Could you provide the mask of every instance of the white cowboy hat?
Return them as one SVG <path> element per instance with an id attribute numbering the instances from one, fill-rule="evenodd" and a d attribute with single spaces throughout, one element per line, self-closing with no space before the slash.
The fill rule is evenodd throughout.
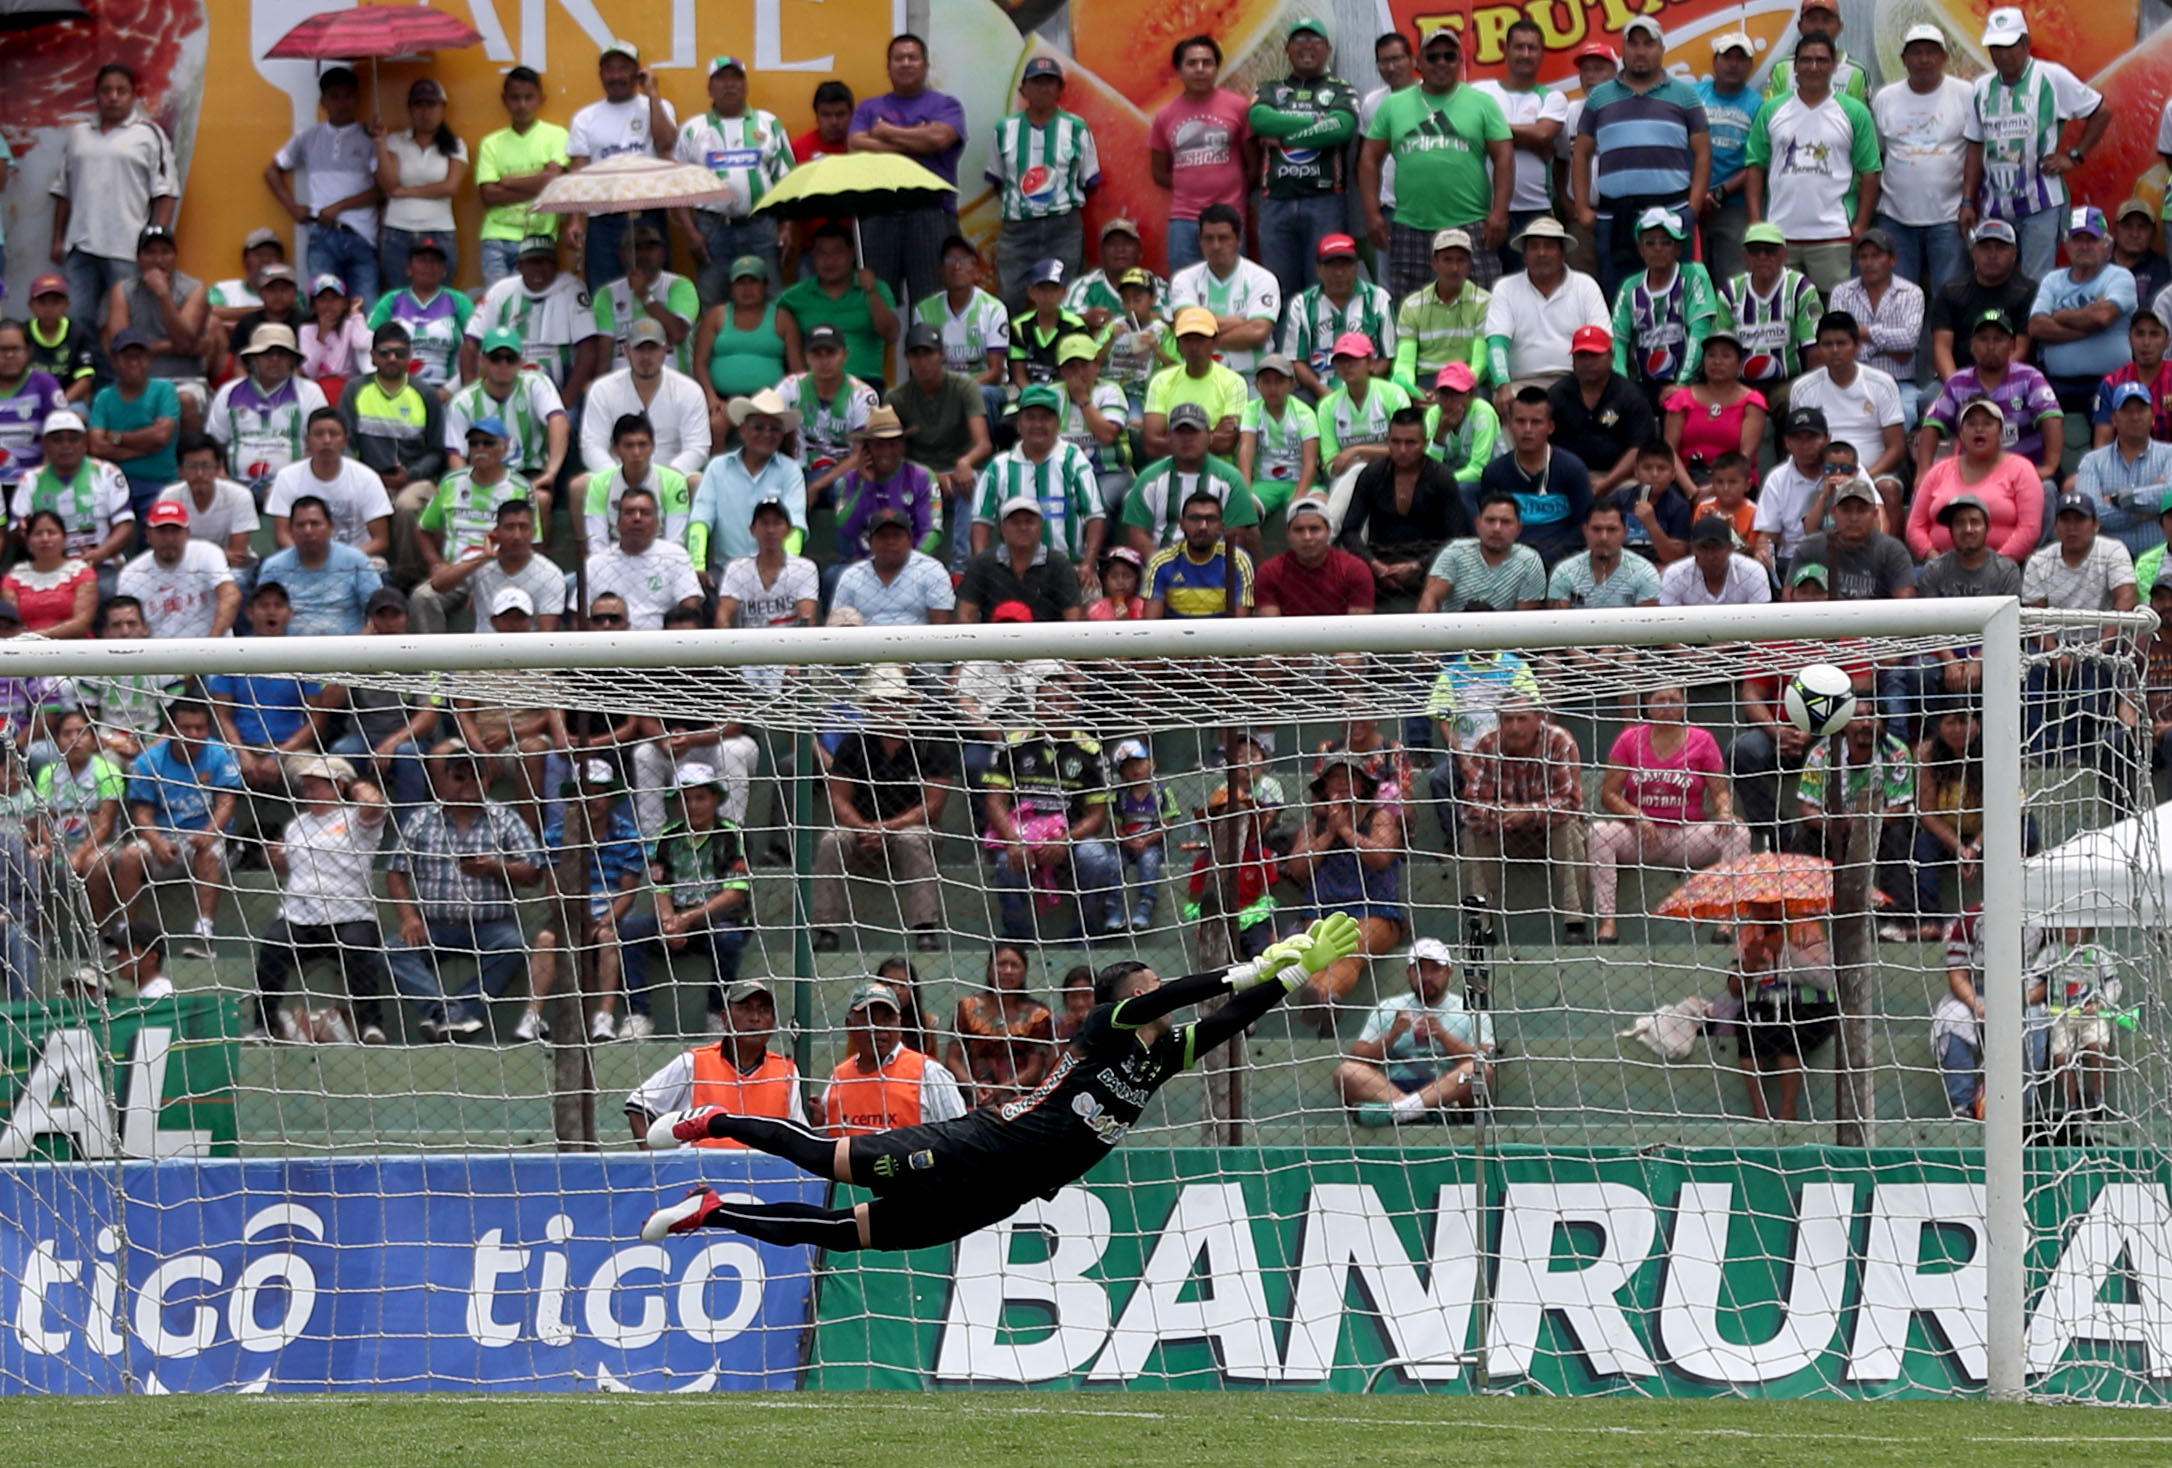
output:
<path id="1" fill-rule="evenodd" d="M 797 431 L 802 419 L 799 411 L 787 406 L 779 394 L 772 388 L 764 388 L 753 396 L 732 398 L 728 406 L 729 415 L 734 426 L 743 424 L 748 417 L 758 415 L 775 417 L 782 422 L 786 433 Z"/>

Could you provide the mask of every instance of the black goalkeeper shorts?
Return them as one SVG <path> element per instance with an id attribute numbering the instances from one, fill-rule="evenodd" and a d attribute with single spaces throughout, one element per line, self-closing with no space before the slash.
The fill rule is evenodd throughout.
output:
<path id="1" fill-rule="evenodd" d="M 918 1199 L 947 1199 L 960 1203 L 994 1197 L 1015 1197 L 1020 1204 L 1033 1193 L 1023 1188 L 1021 1160 L 1010 1149 L 987 1144 L 967 1118 L 964 1124 L 953 1122 L 914 1126 L 853 1138 L 849 1147 L 852 1181 L 867 1188 L 879 1198 Z"/>

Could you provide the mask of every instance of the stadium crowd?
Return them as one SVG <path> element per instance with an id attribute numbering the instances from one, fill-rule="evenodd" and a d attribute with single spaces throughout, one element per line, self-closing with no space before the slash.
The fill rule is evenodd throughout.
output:
<path id="1" fill-rule="evenodd" d="M 2064 176 L 2128 121 L 2032 41 L 2023 10 L 1994 9 L 1980 40 L 1992 69 L 1965 82 L 1937 25 L 1907 31 L 1903 75 L 1871 94 L 1830 0 L 1803 0 L 1794 48 L 1757 93 L 1752 39 L 1718 34 L 1702 80 L 1671 72 L 1656 18 L 1576 52 L 1580 97 L 1538 83 L 1540 27 L 1509 26 L 1501 78 L 1466 82 L 1459 29 L 1370 37 L 1374 85 L 1336 74 L 1354 39 L 1297 20 L 1284 76 L 1233 94 L 1215 37 L 1182 40 L 1144 162 L 1169 193 L 1167 278 L 1150 268 L 1138 221 L 1083 222 L 1106 158 L 1047 55 L 1024 67 L 1017 109 L 979 140 L 911 34 L 889 41 L 887 94 L 821 81 L 804 134 L 749 103 L 746 62 L 711 62 L 708 112 L 682 123 L 629 43 L 601 51 L 597 99 L 554 123 L 535 72 L 506 73 L 503 123 L 468 145 L 428 77 L 410 87 L 405 127 L 361 121 L 354 73 L 322 73 L 322 115 L 263 163 L 266 190 L 308 237 L 299 263 L 270 228 L 238 239 L 238 274 L 208 283 L 177 268 L 173 148 L 110 65 L 54 179 L 53 264 L 0 329 L 0 468 L 18 560 L 0 583 L 0 631 L 64 638 L 524 635 L 534 631 L 1492 612 L 2006 594 L 2052 608 L 2172 611 L 2161 563 L 2172 518 L 2172 276 L 2155 207 L 2071 199 Z M 381 1042 L 388 983 L 436 1037 L 471 1037 L 535 964 L 519 1037 L 536 1040 L 558 949 L 602 947 L 614 974 L 594 1034 L 649 1033 L 648 967 L 697 943 L 714 957 L 713 1024 L 740 1036 L 658 1077 L 628 1102 L 637 1126 L 710 1087 L 768 1085 L 774 994 L 737 970 L 751 918 L 747 806 L 760 781 L 827 778 L 811 941 L 841 948 L 846 873 L 889 877 L 921 954 L 944 945 L 934 827 L 962 791 L 1010 941 L 1030 939 L 1067 892 L 1089 937 L 1152 926 L 1184 820 L 1143 742 L 1093 727 L 1073 669 L 1035 664 L 944 691 L 956 738 L 852 730 L 805 770 L 743 726 L 430 700 L 280 677 L 0 683 L 15 756 L 0 765 L 11 842 L 68 863 L 120 946 L 151 883 L 189 881 L 199 904 L 184 949 L 210 956 L 229 866 L 265 861 L 282 899 L 257 948 L 259 1035 L 295 1035 L 282 990 L 310 957 L 345 965 L 358 1039 Z M 1482 908 L 1510 863 L 1543 865 L 1569 937 L 1616 942 L 1620 869 L 1825 846 L 1825 748 L 1787 723 L 1779 692 L 1805 651 L 1778 647 L 1718 737 L 1662 688 L 1607 751 L 1579 749 L 1515 654 L 1450 659 L 1414 729 L 1359 722 L 1303 768 L 1307 799 L 1288 807 L 1257 743 L 1224 748 L 1223 808 L 1243 808 L 1244 941 L 1254 953 L 1287 915 L 1352 911 L 1374 956 L 1409 945 L 1413 990 L 1376 1013 L 1337 1082 L 1358 1108 L 1467 1103 L 1488 1044 L 1472 1016 L 1441 1020 L 1448 950 L 1410 929 L 1403 870 L 1430 812 Z M 1862 695 L 1847 779 L 1876 782 L 1891 938 L 1945 935 L 1975 874 L 1983 795 L 1972 661 L 1944 654 L 1848 668 Z M 1023 997 L 1022 950 L 997 948 L 987 998 L 944 1047 L 898 977 L 855 991 L 850 1058 L 825 1102 L 833 1128 L 891 1113 L 859 1083 L 909 1040 L 915 1119 L 1032 1089 L 1006 1040 L 1076 1024 Z M 2143 772 L 2172 754 L 2172 642 L 2121 660 L 2089 632 L 2031 674 L 2031 753 L 2095 766 L 2117 811 L 2152 803 Z M 843 151 L 903 154 L 998 203 L 990 247 L 965 239 L 951 204 L 849 222 L 778 221 L 753 209 L 794 167 Z M 629 151 L 710 166 L 722 187 L 703 208 L 581 218 L 533 207 L 552 178 Z M 575 804 L 596 841 L 581 931 L 524 933 L 516 903 L 545 883 Z M 1811 994 L 1796 948 L 1742 934 L 1744 971 Z M 1364 960 L 1340 964 L 1303 997 L 1326 1033 Z M 34 923 L 4 926 L 12 989 L 37 989 Z M 923 700 L 925 689 L 876 671 L 863 702 Z M 461 239 L 452 201 L 472 186 L 485 209 L 479 236 Z M 440 980 L 451 955 L 478 961 L 464 990 Z M 1412 1047 L 1455 1059 L 1417 1080 Z"/>

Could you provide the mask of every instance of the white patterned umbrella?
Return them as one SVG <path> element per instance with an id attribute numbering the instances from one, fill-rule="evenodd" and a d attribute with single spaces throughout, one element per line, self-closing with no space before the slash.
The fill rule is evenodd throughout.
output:
<path id="1" fill-rule="evenodd" d="M 534 208 L 539 212 L 588 215 L 637 212 L 651 209 L 698 206 L 732 198 L 731 187 L 705 166 L 678 163 L 657 156 L 628 154 L 606 159 L 555 178 L 539 193 Z"/>

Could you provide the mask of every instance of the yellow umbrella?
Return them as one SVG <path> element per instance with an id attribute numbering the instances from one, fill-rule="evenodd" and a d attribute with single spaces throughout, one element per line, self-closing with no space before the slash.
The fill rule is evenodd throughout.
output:
<path id="1" fill-rule="evenodd" d="M 850 218 L 854 221 L 856 246 L 860 219 L 915 209 L 955 205 L 957 189 L 921 164 L 901 155 L 881 153 L 846 153 L 826 156 L 794 169 L 754 205 L 755 210 L 783 219 Z"/>

